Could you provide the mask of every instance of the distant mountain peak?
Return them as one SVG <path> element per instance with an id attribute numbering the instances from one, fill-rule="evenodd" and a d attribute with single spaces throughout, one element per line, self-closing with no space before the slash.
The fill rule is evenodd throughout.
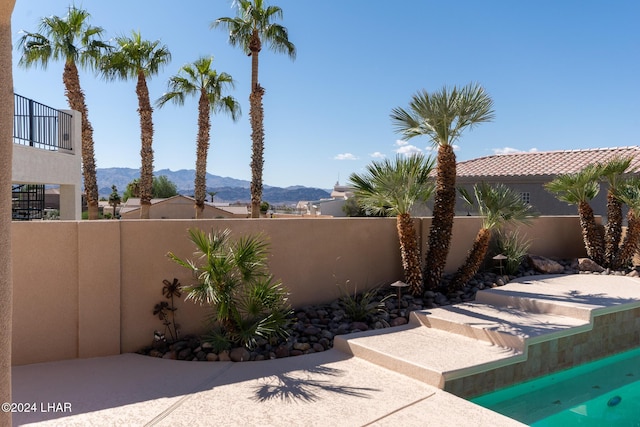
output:
<path id="1" fill-rule="evenodd" d="M 207 173 L 206 177 L 207 191 L 215 191 L 214 201 L 219 202 L 250 202 L 250 181 L 218 176 Z M 317 200 L 330 197 L 330 191 L 296 185 L 285 188 L 265 186 L 263 190 L 263 199 L 271 204 L 285 204 L 296 203 L 301 200 Z M 139 177 L 139 169 L 116 167 L 109 168 L 98 168 L 96 172 L 100 197 L 108 197 L 111 193 L 111 186 L 115 185 L 120 193 L 124 192 L 128 183 Z M 175 183 L 180 194 L 193 195 L 194 189 L 195 169 L 183 169 L 175 171 L 168 169 L 161 169 L 154 172 L 154 176 L 166 176 L 171 182 Z"/>

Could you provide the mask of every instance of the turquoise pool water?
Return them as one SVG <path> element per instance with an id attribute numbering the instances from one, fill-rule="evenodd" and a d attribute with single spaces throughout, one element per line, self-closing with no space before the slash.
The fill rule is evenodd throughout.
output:
<path id="1" fill-rule="evenodd" d="M 604 426 L 608 427 L 621 426 L 640 426 L 640 348 L 633 350 L 503 389 L 472 399 L 472 402 L 529 425 L 538 427 L 559 426 L 567 427 L 576 426 Z"/>

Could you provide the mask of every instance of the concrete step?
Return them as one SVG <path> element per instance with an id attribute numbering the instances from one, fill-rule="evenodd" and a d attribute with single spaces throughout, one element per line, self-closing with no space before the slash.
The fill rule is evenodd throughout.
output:
<path id="1" fill-rule="evenodd" d="M 503 347 L 512 348 L 525 353 L 527 345 L 549 340 L 585 331 L 591 330 L 592 326 L 590 322 L 572 317 L 557 314 L 533 313 L 518 308 L 473 302 L 468 302 L 439 308 L 412 312 L 410 316 L 410 324 L 431 328 L 483 341 Z"/>
<path id="2" fill-rule="evenodd" d="M 522 361 L 525 357 L 521 351 L 492 344 L 486 341 L 472 338 L 414 324 L 409 324 L 398 328 L 375 330 L 334 337 L 334 348 L 346 353 L 443 389 L 446 381 L 464 377 Z"/>

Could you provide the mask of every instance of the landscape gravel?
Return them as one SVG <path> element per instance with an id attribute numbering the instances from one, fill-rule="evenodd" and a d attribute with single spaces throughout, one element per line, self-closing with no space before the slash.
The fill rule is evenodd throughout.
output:
<path id="1" fill-rule="evenodd" d="M 388 286 L 379 288 L 366 295 L 349 295 L 328 303 L 302 307 L 293 311 L 290 324 L 289 335 L 286 339 L 258 339 L 256 348 L 237 348 L 216 352 L 211 344 L 203 341 L 198 336 L 188 335 L 173 343 L 160 340 L 142 349 L 138 353 L 156 357 L 183 360 L 212 361 L 255 361 L 296 356 L 325 351 L 333 347 L 334 336 L 375 329 L 395 327 L 408 323 L 410 311 L 434 308 L 474 300 L 476 293 L 480 290 L 502 286 L 515 278 L 543 274 L 525 262 L 515 275 L 505 275 L 490 271 L 478 273 L 462 289 L 450 293 L 437 291 L 425 291 L 421 297 L 416 297 L 403 292 L 399 300 L 396 288 Z M 592 272 L 578 271 L 578 261 L 574 260 L 557 260 L 563 267 L 561 274 L 638 274 L 637 270 Z M 350 307 L 361 308 L 360 316 L 353 317 Z M 451 277 L 446 275 L 441 283 L 446 284 Z M 368 302 L 361 303 L 363 297 Z"/>

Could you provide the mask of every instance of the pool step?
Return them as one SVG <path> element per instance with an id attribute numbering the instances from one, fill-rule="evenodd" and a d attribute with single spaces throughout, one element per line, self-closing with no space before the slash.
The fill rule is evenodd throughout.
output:
<path id="1" fill-rule="evenodd" d="M 498 306 L 510 307 L 515 309 L 519 309 L 529 313 L 550 314 L 556 314 L 571 317 L 589 322 L 592 318 L 594 311 L 594 307 L 593 303 L 580 303 L 581 295 L 576 291 L 570 290 L 563 295 L 558 295 L 556 290 L 543 287 L 535 287 L 530 284 L 531 292 L 523 292 L 519 287 L 513 290 L 500 288 L 492 289 L 488 289 L 481 292 L 477 292 L 475 302 Z"/>
<path id="2" fill-rule="evenodd" d="M 391 330 L 383 329 L 338 336 L 334 337 L 334 348 L 378 365 L 440 388 L 444 388 L 445 382 L 454 379 L 463 377 L 525 360 L 524 354 L 520 351 L 495 345 L 483 340 L 479 340 L 415 324 L 408 324 Z"/>
<path id="3" fill-rule="evenodd" d="M 592 323 L 583 319 L 554 313 L 532 312 L 516 307 L 502 306 L 474 301 L 460 304 L 411 312 L 409 324 L 398 328 L 375 330 L 334 337 L 334 348 L 434 386 L 444 388 L 446 382 L 526 360 L 528 346 L 541 342 L 591 330 Z M 498 302 L 509 302 L 508 298 Z"/>
<path id="4" fill-rule="evenodd" d="M 434 309 L 411 312 L 410 323 L 440 330 L 487 342 L 498 346 L 516 349 L 521 352 L 526 352 L 527 345 L 585 331 L 591 330 L 592 326 L 590 322 L 562 315 L 546 313 L 533 313 L 513 307 L 501 306 L 476 302 L 469 302 Z"/>

